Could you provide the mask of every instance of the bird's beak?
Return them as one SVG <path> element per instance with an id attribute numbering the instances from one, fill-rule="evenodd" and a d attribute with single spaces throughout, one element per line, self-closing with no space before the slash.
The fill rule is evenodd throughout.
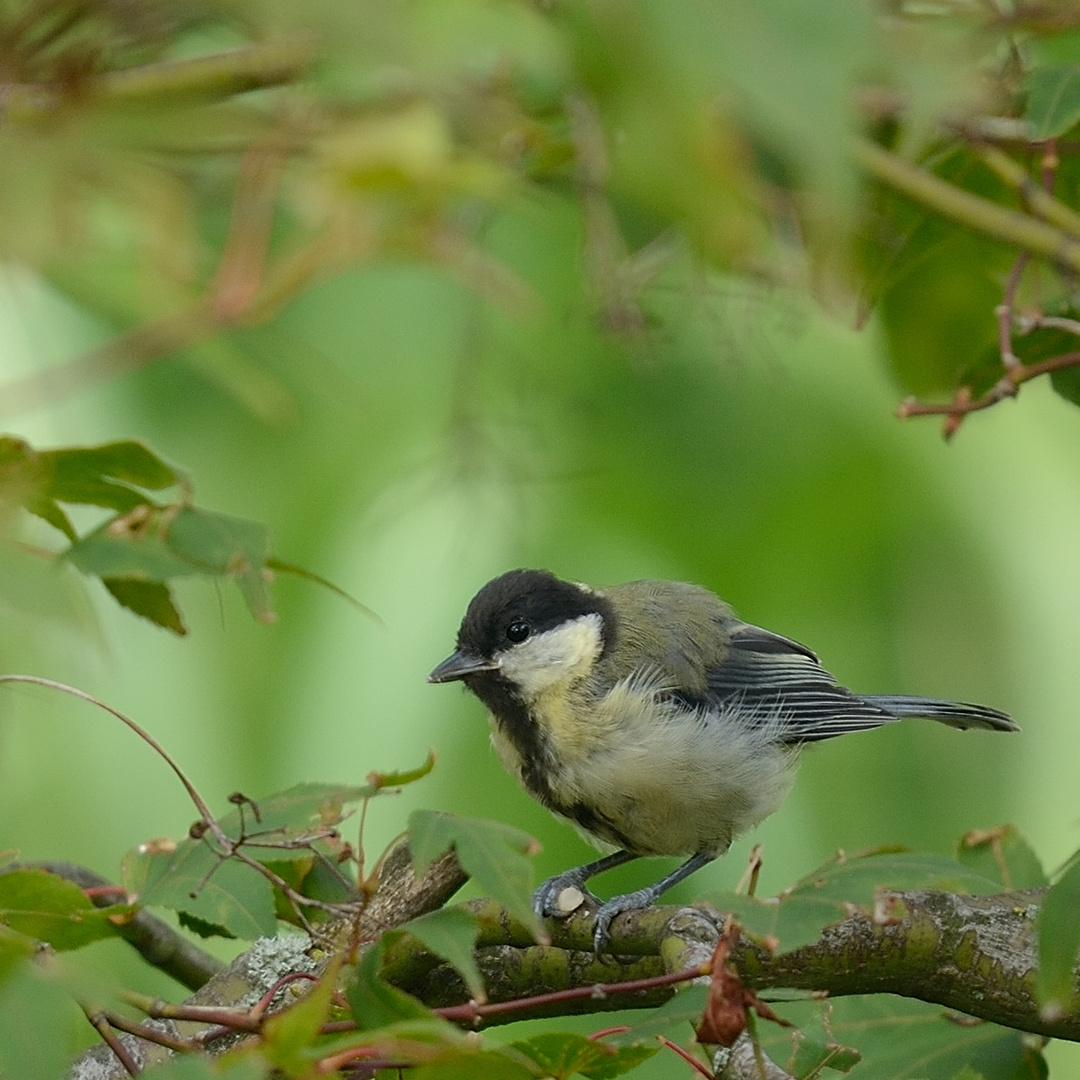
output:
<path id="1" fill-rule="evenodd" d="M 459 650 L 451 655 L 437 666 L 428 676 L 428 683 L 441 683 L 463 679 L 469 675 L 482 672 L 496 670 L 500 667 L 500 663 L 496 660 L 474 656 Z"/>

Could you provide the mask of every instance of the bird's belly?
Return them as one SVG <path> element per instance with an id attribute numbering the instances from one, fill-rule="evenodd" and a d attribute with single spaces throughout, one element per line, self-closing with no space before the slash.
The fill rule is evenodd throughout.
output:
<path id="1" fill-rule="evenodd" d="M 752 762 L 724 753 L 685 755 L 669 752 L 639 753 L 636 748 L 600 755 L 586 767 L 570 771 L 566 790 L 575 792 L 577 812 L 569 816 L 600 839 L 643 855 L 687 855 L 699 852 L 721 854 L 735 838 L 776 810 L 790 786 L 793 771 L 784 751 L 775 747 L 761 750 Z M 591 814 L 598 824 L 584 820 Z"/>
<path id="2" fill-rule="evenodd" d="M 493 740 L 503 762 L 538 799 L 600 841 L 643 855 L 681 855 L 724 852 L 734 837 L 757 824 L 778 807 L 792 784 L 794 759 L 791 752 L 776 742 L 772 733 L 733 714 L 694 714 L 674 705 L 660 704 L 656 690 L 627 682 L 594 706 L 586 733 L 578 726 L 572 740 L 560 740 L 557 725 L 546 730 L 544 762 L 524 762 L 515 746 L 494 730 Z"/>

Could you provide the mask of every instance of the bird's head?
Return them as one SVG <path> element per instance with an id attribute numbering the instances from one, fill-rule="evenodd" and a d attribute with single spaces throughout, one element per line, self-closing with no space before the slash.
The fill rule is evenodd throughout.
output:
<path id="1" fill-rule="evenodd" d="M 564 581 L 547 571 L 519 569 L 505 573 L 487 583 L 470 602 L 458 633 L 456 651 L 429 673 L 428 681 L 438 683 L 460 680 L 483 700 L 488 687 L 511 692 L 522 702 L 529 703 L 557 684 L 587 677 L 608 645 L 614 630 L 614 616 L 609 602 L 601 594 L 581 585 Z"/>

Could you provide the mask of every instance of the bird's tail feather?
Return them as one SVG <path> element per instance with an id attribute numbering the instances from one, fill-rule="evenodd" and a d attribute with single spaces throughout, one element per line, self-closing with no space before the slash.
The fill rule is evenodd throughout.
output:
<path id="1" fill-rule="evenodd" d="M 859 695 L 866 701 L 897 717 L 915 717 L 932 719 L 959 729 L 977 728 L 1000 731 L 1018 731 L 1019 727 L 1007 713 L 982 705 L 941 699 L 902 695 Z"/>

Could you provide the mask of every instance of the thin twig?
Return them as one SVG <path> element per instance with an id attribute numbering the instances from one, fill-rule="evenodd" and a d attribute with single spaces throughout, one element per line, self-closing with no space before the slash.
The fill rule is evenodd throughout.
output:
<path id="1" fill-rule="evenodd" d="M 495 1002 L 482 1005 L 472 1002 L 457 1006 L 449 1006 L 432 1010 L 436 1015 L 453 1022 L 469 1022 L 474 1023 L 491 1016 L 497 1016 L 542 1006 L 556 1004 L 593 997 L 605 997 L 639 992 L 676 984 L 709 975 L 711 970 L 710 963 L 677 972 L 629 981 L 578 987 L 502 1002 Z"/>
<path id="2" fill-rule="evenodd" d="M 953 402 L 940 404 L 923 403 L 913 399 L 907 399 L 897 408 L 897 415 L 902 418 L 936 415 L 950 417 L 961 417 L 988 408 L 1009 397 L 1014 397 L 1019 387 L 1032 379 L 1044 374 L 1080 365 L 1080 351 L 1060 355 L 1047 360 L 1013 369 L 990 390 L 979 398 L 971 398 L 968 388 L 961 388 Z M 955 426 L 946 429 L 946 439 L 955 433 Z"/>
<path id="3" fill-rule="evenodd" d="M 139 1067 L 126 1050 L 110 1026 L 110 1022 L 102 1011 L 91 1011 L 83 1006 L 87 1019 L 120 1062 L 125 1071 L 132 1077 L 136 1077 L 140 1071 Z"/>
<path id="4" fill-rule="evenodd" d="M 1032 178 L 1024 167 L 999 148 L 990 146 L 982 146 L 977 151 L 980 157 L 1002 181 L 1014 189 L 1029 212 L 1062 230 L 1073 238 L 1080 239 L 1080 214 L 1059 200 Z"/>
<path id="5" fill-rule="evenodd" d="M 171 1034 L 160 1028 L 130 1020 L 122 1015 L 109 1010 L 104 1010 L 103 1015 L 111 1026 L 132 1036 L 158 1045 L 177 1053 L 190 1052 L 199 1048 L 195 1042 Z"/>

